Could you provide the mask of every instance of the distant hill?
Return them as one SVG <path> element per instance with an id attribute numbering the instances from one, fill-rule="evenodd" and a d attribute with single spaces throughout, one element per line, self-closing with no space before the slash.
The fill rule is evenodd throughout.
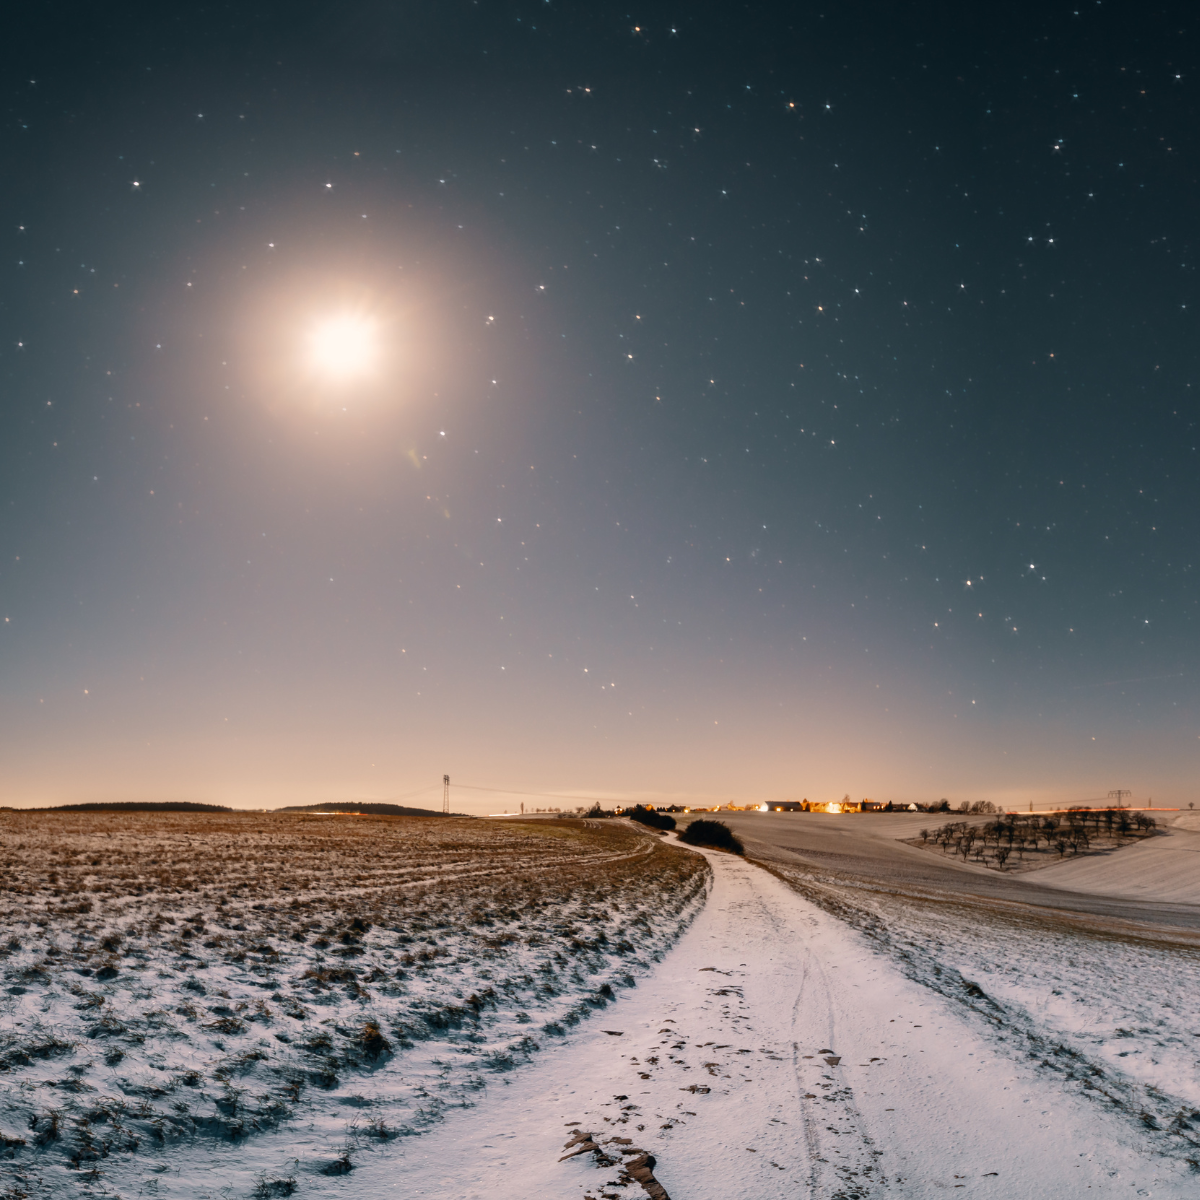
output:
<path id="1" fill-rule="evenodd" d="M 282 812 L 314 812 L 359 813 L 367 815 L 392 815 L 438 817 L 447 815 L 460 816 L 465 814 L 444 814 L 439 811 L 409 807 L 387 803 L 332 802 L 323 804 L 315 804 L 303 806 L 289 806 L 273 811 Z"/>
<path id="2" fill-rule="evenodd" d="M 0 811 L 29 812 L 207 812 L 234 813 L 244 811 L 218 805 L 193 802 L 91 802 L 30 809 L 0 809 Z M 286 813 L 318 812 L 335 813 L 356 813 L 372 815 L 439 817 L 447 815 L 464 816 L 468 814 L 444 814 L 440 811 L 383 803 L 330 802 L 303 806 L 289 806 L 272 811 Z"/>
<path id="3" fill-rule="evenodd" d="M 230 812 L 235 811 L 225 806 L 192 802 L 90 802 L 85 803 L 54 806 L 47 808 L 18 810 L 25 811 L 93 812 L 100 811 L 163 812 Z"/>

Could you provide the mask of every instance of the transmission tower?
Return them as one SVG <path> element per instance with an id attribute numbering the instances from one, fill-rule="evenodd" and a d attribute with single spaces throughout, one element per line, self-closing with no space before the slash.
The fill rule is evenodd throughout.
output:
<path id="1" fill-rule="evenodd" d="M 443 814 L 449 814 L 450 778 L 446 773 L 443 778 Z"/>
<path id="2" fill-rule="evenodd" d="M 1117 807 L 1123 807 L 1123 799 L 1132 795 L 1131 791 L 1127 789 L 1116 789 L 1108 791 L 1108 797 L 1117 799 Z"/>

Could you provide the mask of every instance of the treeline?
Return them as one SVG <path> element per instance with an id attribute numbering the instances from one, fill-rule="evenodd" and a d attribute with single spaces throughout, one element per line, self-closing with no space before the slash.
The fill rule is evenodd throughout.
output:
<path id="1" fill-rule="evenodd" d="M 656 811 L 653 807 L 640 805 L 626 812 L 627 816 L 634 821 L 654 829 L 664 831 L 675 830 L 676 822 L 672 816 Z"/>
<path id="2" fill-rule="evenodd" d="M 725 850 L 737 854 L 744 854 L 744 847 L 724 822 L 705 819 L 691 820 L 679 835 L 680 840 L 689 844 Z M 639 805 L 620 814 L 642 825 L 664 832 L 676 829 L 677 824 L 673 816 L 647 805 Z M 615 816 L 613 812 L 604 810 L 597 804 L 586 816 L 591 818 Z"/>
<path id="3" fill-rule="evenodd" d="M 950 800 L 943 799 L 925 804 L 917 802 L 917 810 L 932 813 L 943 813 L 958 812 L 964 814 L 988 814 L 997 813 L 1002 811 L 990 801 L 982 800 L 971 802 L 963 801 L 956 807 L 952 807 Z M 893 811 L 890 803 L 883 811 Z"/>
<path id="4" fill-rule="evenodd" d="M 1143 813 L 1122 809 L 1079 809 L 1060 814 L 1039 815 L 1009 814 L 982 825 L 960 821 L 948 823 L 934 830 L 921 830 L 919 835 L 923 846 L 931 842 L 942 850 L 982 864 L 1003 869 L 1014 852 L 1022 861 L 1027 853 L 1057 853 L 1059 859 L 1087 852 L 1096 843 L 1121 843 L 1151 835 L 1157 827 L 1155 820 Z"/>
<path id="5" fill-rule="evenodd" d="M 589 810 L 580 808 L 575 811 L 583 817 L 593 819 L 623 816 L 653 828 L 668 830 L 676 828 L 675 820 L 668 814 L 686 811 L 681 807 L 673 806 L 663 809 L 657 809 L 648 805 L 638 805 L 631 809 L 617 810 L 606 810 L 597 801 Z"/>

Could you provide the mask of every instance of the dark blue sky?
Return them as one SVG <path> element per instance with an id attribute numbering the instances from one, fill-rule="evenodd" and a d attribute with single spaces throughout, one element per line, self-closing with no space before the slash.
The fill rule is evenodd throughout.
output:
<path id="1" fill-rule="evenodd" d="M 384 3 L 121 10 L 62 4 L 28 11 L 3 51 L 4 258 L 0 262 L 0 802 L 20 805 L 100 798 L 204 799 L 243 805 L 412 794 L 441 777 L 521 792 L 723 797 L 1084 799 L 1114 788 L 1185 802 L 1197 769 L 1196 417 L 1197 22 L 1190 6 L 1024 5 L 979 14 L 960 5 L 626 6 L 479 2 L 424 6 Z M 382 349 L 374 376 L 337 386 L 304 374 L 305 342 L 316 322 L 366 313 Z"/>

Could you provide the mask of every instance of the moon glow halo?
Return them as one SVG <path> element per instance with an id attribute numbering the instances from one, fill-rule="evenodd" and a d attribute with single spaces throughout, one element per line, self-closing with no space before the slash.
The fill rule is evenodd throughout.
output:
<path id="1" fill-rule="evenodd" d="M 308 358 L 310 367 L 314 372 L 331 381 L 346 382 L 362 379 L 373 373 L 378 361 L 379 353 L 375 323 L 366 317 L 351 315 L 340 315 L 321 320 L 311 328 L 308 338 Z"/>

